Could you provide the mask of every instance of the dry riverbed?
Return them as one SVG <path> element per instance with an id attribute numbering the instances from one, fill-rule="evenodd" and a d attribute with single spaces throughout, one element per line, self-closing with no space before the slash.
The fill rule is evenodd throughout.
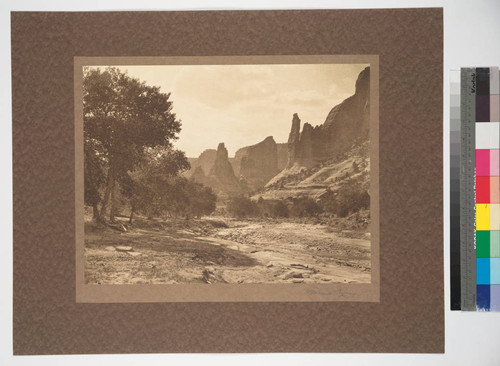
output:
<path id="1" fill-rule="evenodd" d="M 370 283 L 370 235 L 362 232 L 336 232 L 326 225 L 269 220 L 221 219 L 211 219 L 198 220 L 156 221 L 138 220 L 124 232 L 107 227 L 99 227 L 87 222 L 85 232 L 85 279 L 87 284 L 164 284 L 189 283 Z"/>

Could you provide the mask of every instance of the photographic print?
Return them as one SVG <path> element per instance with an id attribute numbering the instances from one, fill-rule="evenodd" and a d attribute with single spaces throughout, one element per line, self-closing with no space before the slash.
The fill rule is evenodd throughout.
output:
<path id="1" fill-rule="evenodd" d="M 222 352 L 444 352 L 442 172 L 442 97 L 443 35 L 442 9 L 410 9 L 142 12 L 13 12 L 11 18 L 13 174 L 13 354 L 163 353 Z"/>
<path id="2" fill-rule="evenodd" d="M 281 63 L 279 59 L 249 63 L 204 64 L 209 58 L 195 64 L 81 65 L 83 128 L 83 212 L 84 229 L 83 268 L 85 285 L 171 285 L 194 284 L 337 285 L 372 284 L 373 187 L 371 170 L 373 154 L 370 136 L 371 66 L 369 62 L 329 63 L 313 58 Z"/>

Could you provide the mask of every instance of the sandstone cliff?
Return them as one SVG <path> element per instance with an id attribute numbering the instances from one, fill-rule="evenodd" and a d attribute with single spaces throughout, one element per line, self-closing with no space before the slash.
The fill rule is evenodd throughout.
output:
<path id="1" fill-rule="evenodd" d="M 267 182 L 279 172 L 278 165 L 278 152 L 277 145 L 272 136 L 270 136 L 257 144 L 242 148 L 236 152 L 233 165 L 234 164 L 236 174 L 240 179 L 245 181 L 250 190 L 254 190 L 262 188 Z"/>
<path id="2" fill-rule="evenodd" d="M 215 149 L 207 149 L 200 154 L 198 158 L 187 158 L 192 168 L 183 174 L 187 177 L 191 177 L 199 166 L 201 168 L 204 175 L 208 175 L 215 163 L 217 150 Z"/>
<path id="3" fill-rule="evenodd" d="M 333 158 L 337 155 L 344 153 L 352 147 L 353 143 L 367 140 L 369 136 L 369 90 L 370 70 L 368 66 L 360 73 L 356 82 L 355 94 L 345 100 L 330 111 L 324 123 L 313 128 L 310 124 L 306 123 L 300 133 L 300 119 L 297 114 L 293 114 L 292 125 L 288 142 L 289 158 L 287 166 L 289 168 L 296 164 L 301 166 L 310 167 Z"/>
<path id="4" fill-rule="evenodd" d="M 277 143 L 277 155 L 278 171 L 281 171 L 286 168 L 288 161 L 288 144 L 286 143 Z"/>
<path id="5" fill-rule="evenodd" d="M 234 174 L 231 164 L 228 158 L 228 152 L 225 147 L 224 143 L 220 143 L 217 149 L 214 163 L 210 170 L 208 175 L 205 176 L 201 174 L 202 172 L 201 166 L 197 169 L 195 178 L 194 179 L 209 186 L 221 197 L 227 197 L 232 195 L 241 193 L 242 190 L 238 180 Z"/>

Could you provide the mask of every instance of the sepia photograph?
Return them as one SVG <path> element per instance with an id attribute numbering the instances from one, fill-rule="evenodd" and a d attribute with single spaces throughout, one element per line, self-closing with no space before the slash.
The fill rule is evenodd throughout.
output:
<path id="1" fill-rule="evenodd" d="M 84 285 L 289 284 L 297 286 L 311 284 L 370 284 L 372 280 L 372 188 L 370 125 L 370 63 L 275 63 L 270 63 L 81 65 L 81 100 L 83 124 L 83 244 Z"/>

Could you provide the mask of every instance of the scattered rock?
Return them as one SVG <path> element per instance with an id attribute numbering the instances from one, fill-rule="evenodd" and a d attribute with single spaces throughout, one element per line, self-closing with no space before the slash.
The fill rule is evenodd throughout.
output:
<path id="1" fill-rule="evenodd" d="M 308 265 L 298 264 L 290 264 L 291 267 L 300 268 L 308 269 L 309 267 Z"/>
<path id="2" fill-rule="evenodd" d="M 304 283 L 304 280 L 298 280 L 296 279 L 291 282 L 293 283 Z"/>
<path id="3" fill-rule="evenodd" d="M 115 247 L 116 252 L 117 251 L 124 252 L 128 252 L 133 251 L 133 248 L 129 246 L 119 246 Z"/>
<path id="4" fill-rule="evenodd" d="M 129 255 L 133 256 L 134 257 L 140 256 L 143 254 L 138 252 L 127 251 L 126 253 Z"/>
<path id="5" fill-rule="evenodd" d="M 207 269 L 204 269 L 202 273 L 202 279 L 205 283 L 209 284 L 213 283 L 209 280 L 214 277 L 214 273 Z"/>
<path id="6" fill-rule="evenodd" d="M 128 231 L 124 224 L 109 224 L 108 226 L 113 229 L 122 232 L 126 232 Z"/>
<path id="7" fill-rule="evenodd" d="M 303 274 L 298 272 L 291 272 L 287 274 L 282 278 L 286 280 L 288 279 L 295 278 L 303 278 Z"/>

